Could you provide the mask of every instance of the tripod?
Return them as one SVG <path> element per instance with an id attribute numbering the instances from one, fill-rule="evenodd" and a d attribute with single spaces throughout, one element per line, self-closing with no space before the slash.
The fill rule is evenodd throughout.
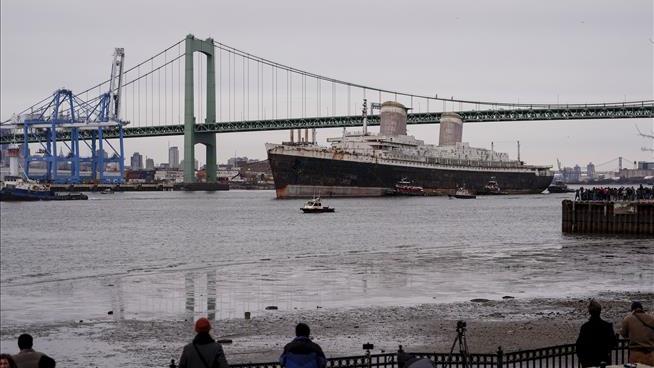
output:
<path id="1" fill-rule="evenodd" d="M 463 368 L 467 368 L 471 367 L 469 364 L 469 354 L 466 336 L 465 335 L 466 327 L 466 323 L 463 321 L 458 321 L 456 328 L 457 335 L 454 340 L 448 357 L 447 366 L 451 366 L 455 347 L 458 342 L 459 351 L 461 358 L 461 363 Z"/>

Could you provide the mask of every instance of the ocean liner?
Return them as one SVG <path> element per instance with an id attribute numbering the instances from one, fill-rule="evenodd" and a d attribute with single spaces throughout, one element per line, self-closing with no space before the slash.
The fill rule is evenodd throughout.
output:
<path id="1" fill-rule="evenodd" d="M 457 188 L 464 186 L 474 192 L 482 191 L 490 180 L 495 180 L 506 194 L 540 193 L 551 184 L 553 176 L 549 166 L 526 165 L 520 160 L 511 160 L 508 154 L 482 148 L 474 148 L 462 142 L 462 119 L 457 113 L 442 113 L 440 121 L 439 145 L 428 145 L 412 136 L 408 136 L 406 130 L 407 109 L 398 102 L 385 102 L 381 105 L 379 134 L 368 134 L 367 129 L 367 116 L 364 102 L 363 132 L 344 132 L 342 137 L 327 138 L 332 147 L 323 147 L 315 144 L 315 133 L 313 141 L 309 144 L 307 132 L 303 142 L 298 132 L 298 142 L 294 142 L 291 134 L 291 141 L 280 144 L 267 144 L 266 148 L 274 179 L 277 198 L 295 198 L 319 195 L 323 197 L 349 197 L 380 196 L 393 194 L 397 183 L 408 180 L 414 185 L 422 187 L 425 195 L 442 195 L 453 194 Z"/>

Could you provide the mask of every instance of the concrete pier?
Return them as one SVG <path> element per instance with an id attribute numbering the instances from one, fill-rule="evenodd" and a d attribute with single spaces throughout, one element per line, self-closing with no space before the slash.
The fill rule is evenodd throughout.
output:
<path id="1" fill-rule="evenodd" d="M 562 233 L 614 234 L 654 235 L 654 200 L 607 202 L 609 201 L 581 201 L 563 200 L 562 205 Z"/>

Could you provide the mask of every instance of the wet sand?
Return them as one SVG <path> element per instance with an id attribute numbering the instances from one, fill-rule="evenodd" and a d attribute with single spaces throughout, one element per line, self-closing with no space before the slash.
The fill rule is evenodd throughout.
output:
<path id="1" fill-rule="evenodd" d="M 229 363 L 276 361 L 285 343 L 293 337 L 295 323 L 302 321 L 311 325 L 313 338 L 329 357 L 363 354 L 362 344 L 369 342 L 375 345 L 374 353 L 395 352 L 401 343 L 407 351 L 448 352 L 456 335 L 455 328 L 457 320 L 466 320 L 468 345 L 471 352 L 495 352 L 500 345 L 506 352 L 575 342 L 580 327 L 587 319 L 587 299 L 508 299 L 442 304 L 424 304 L 412 307 L 378 307 L 335 310 L 318 307 L 314 310 L 290 311 L 278 310 L 262 311 L 249 320 L 241 319 L 221 320 L 215 323 L 213 334 L 219 338 L 232 340 L 232 344 L 224 344 Z M 2 352 L 14 353 L 15 341 L 11 338 L 26 330 L 36 337 L 35 347 L 52 355 L 64 366 L 126 366 L 165 367 L 172 359 L 178 359 L 182 346 L 193 338 L 192 321 L 145 321 L 124 320 L 116 322 L 99 321 L 64 323 L 16 328 L 2 326 Z M 654 293 L 650 291 L 638 293 L 604 293 L 595 296 L 603 307 L 603 318 L 613 323 L 617 333 L 632 300 L 640 300 L 649 310 L 654 309 Z"/>

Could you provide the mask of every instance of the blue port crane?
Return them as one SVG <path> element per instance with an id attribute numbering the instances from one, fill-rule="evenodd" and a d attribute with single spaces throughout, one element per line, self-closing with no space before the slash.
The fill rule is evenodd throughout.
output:
<path id="1" fill-rule="evenodd" d="M 97 97 L 85 101 L 67 89 L 59 89 L 41 105 L 28 113 L 14 118 L 14 125 L 23 130 L 23 141 L 22 150 L 24 175 L 30 178 L 55 183 L 68 183 L 72 184 L 85 182 L 118 184 L 124 181 L 124 158 L 123 127 L 129 123 L 120 119 L 121 92 L 124 58 L 124 48 L 115 48 L 108 89 Z M 118 147 L 114 146 L 103 134 L 106 128 L 118 133 Z M 31 166 L 44 166 L 40 162 L 45 162 L 45 173 L 40 175 L 35 173 L 30 175 Z M 29 141 L 36 141 L 39 147 L 33 155 L 29 148 Z M 83 157 L 80 142 L 90 152 L 89 156 Z M 67 132 L 68 139 L 61 139 L 61 132 Z"/>

